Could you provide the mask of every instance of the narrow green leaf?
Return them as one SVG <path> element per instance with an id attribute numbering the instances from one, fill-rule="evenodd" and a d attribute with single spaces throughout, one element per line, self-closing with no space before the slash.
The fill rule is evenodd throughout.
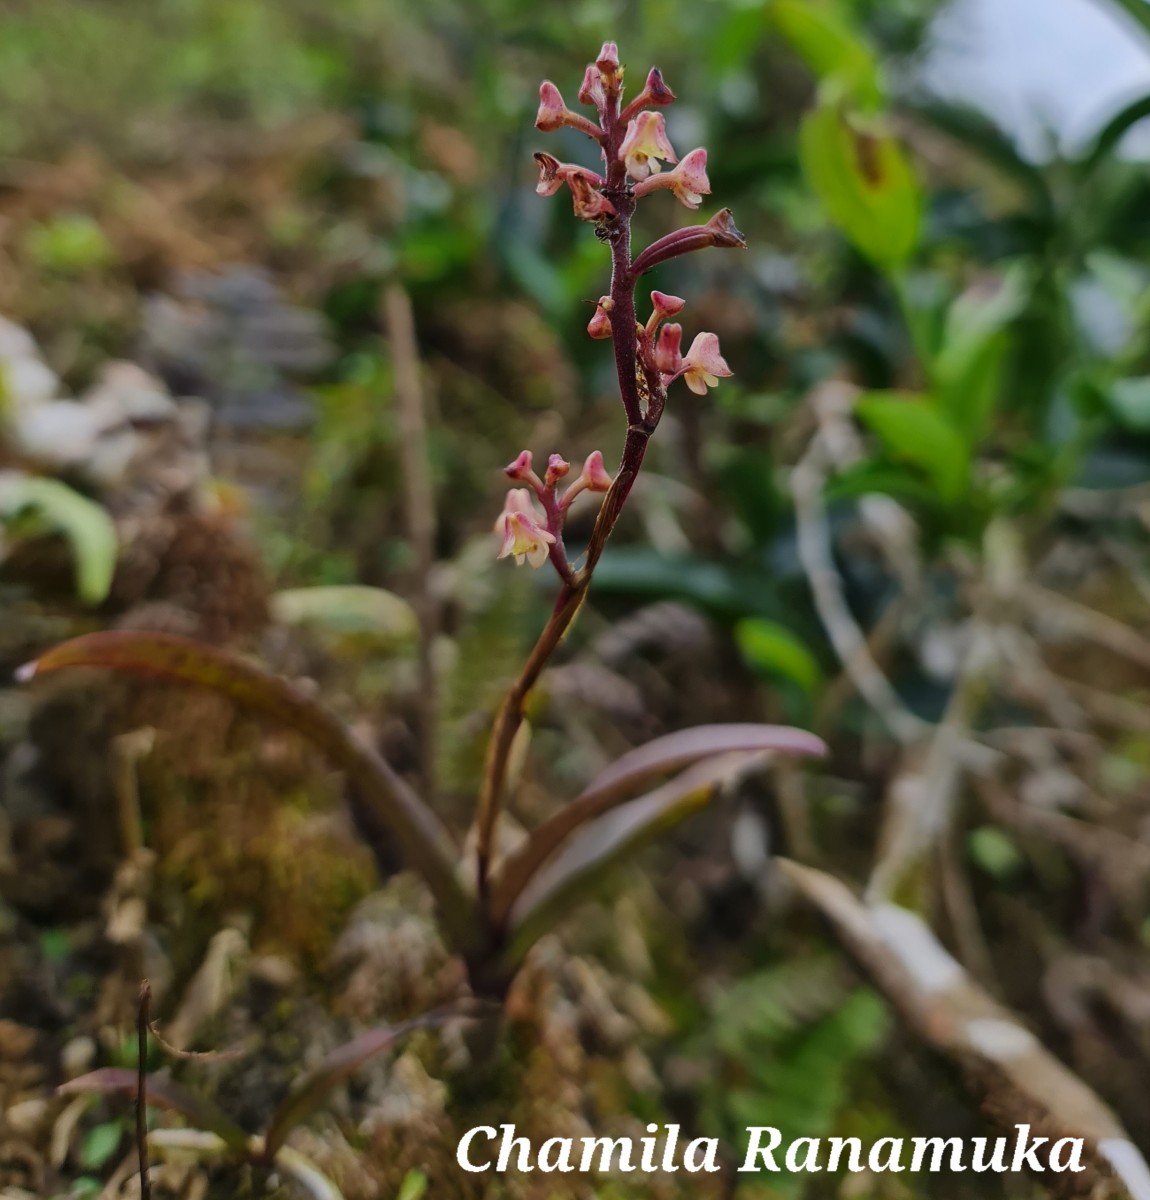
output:
<path id="1" fill-rule="evenodd" d="M 249 1136 L 221 1109 L 205 1098 L 187 1091 L 164 1075 L 147 1075 L 146 1080 L 147 1104 L 179 1113 L 198 1129 L 216 1134 L 232 1149 L 245 1152 L 249 1145 Z M 64 1083 L 57 1090 L 60 1095 L 73 1095 L 91 1093 L 102 1095 L 116 1095 L 135 1099 L 138 1087 L 137 1071 L 126 1068 L 103 1068 Z"/>
<path id="2" fill-rule="evenodd" d="M 401 1182 L 399 1190 L 396 1196 L 396 1200 L 422 1200 L 428 1191 L 429 1181 L 427 1175 L 422 1171 L 414 1168 L 408 1171 Z"/>
<path id="3" fill-rule="evenodd" d="M 985 428 L 998 396 L 1003 360 L 1009 345 L 1006 332 L 1009 326 L 1023 311 L 1031 295 L 1032 284 L 1031 273 L 1023 264 L 1014 264 L 997 283 L 976 285 L 955 300 L 948 310 L 942 345 L 932 367 L 940 406 L 972 447 Z"/>
<path id="4" fill-rule="evenodd" d="M 855 407 L 860 419 L 873 430 L 894 457 L 913 463 L 927 473 L 933 482 L 940 501 L 949 505 L 961 497 L 968 483 L 970 459 L 965 439 L 945 414 L 927 398 L 906 394 L 871 392 L 861 397 Z"/>
<path id="5" fill-rule="evenodd" d="M 311 628 L 343 638 L 391 647 L 416 644 L 419 634 L 419 620 L 408 602 L 391 592 L 369 586 L 322 586 L 281 591 L 272 597 L 272 613 L 276 620 L 287 625 Z"/>
<path id="6" fill-rule="evenodd" d="M 735 752 L 759 753 L 770 751 L 817 756 L 826 753 L 825 743 L 815 735 L 792 727 L 749 724 L 698 726 L 662 737 L 623 755 L 604 771 L 578 796 L 537 829 L 500 865 L 493 883 L 491 903 L 492 920 L 500 926 L 540 868 L 579 827 L 626 802 L 659 779 L 676 770 L 702 763 L 689 778 L 685 775 L 671 781 L 663 791 L 651 795 L 676 796 L 685 783 L 695 787 L 702 781 L 721 782 L 732 770 L 725 757 Z"/>
<path id="7" fill-rule="evenodd" d="M 1142 121 L 1150 117 L 1150 95 L 1144 95 L 1125 106 L 1110 119 L 1098 134 L 1082 159 L 1080 167 L 1083 174 L 1090 174 L 1108 158 L 1121 142 L 1129 130 Z"/>
<path id="8" fill-rule="evenodd" d="M 800 131 L 800 156 L 805 176 L 830 217 L 862 254 L 889 273 L 906 266 L 918 243 L 922 204 L 921 190 L 910 165 L 896 141 L 873 119 L 864 119 L 849 113 L 841 103 L 824 95 L 818 106 L 804 118 Z"/>
<path id="9" fill-rule="evenodd" d="M 1150 432 L 1150 376 L 1141 376 L 1115 380 L 1108 389 L 1109 406 L 1117 419 L 1126 428 L 1137 433 Z"/>
<path id="10" fill-rule="evenodd" d="M 822 682 L 822 670 L 817 660 L 803 641 L 792 631 L 780 623 L 760 618 L 747 618 L 737 624 L 735 631 L 736 641 L 745 660 L 756 670 L 782 676 L 796 684 L 809 696 L 817 690 Z"/>
<path id="11" fill-rule="evenodd" d="M 91 1129 L 84 1137 L 79 1157 L 81 1166 L 86 1170 L 98 1170 L 103 1167 L 119 1148 L 124 1136 L 124 1124 L 118 1121 L 100 1124 Z"/>
<path id="12" fill-rule="evenodd" d="M 472 945 L 477 935 L 477 909 L 456 878 L 452 842 L 439 819 L 376 752 L 322 706 L 296 689 L 292 684 L 227 651 L 171 635 L 130 632 L 105 632 L 83 636 L 61 644 L 17 673 L 22 680 L 72 667 L 101 667 L 207 687 L 302 734 L 341 767 L 376 819 L 395 837 L 409 865 L 419 871 L 434 894 L 444 928 L 459 949 Z"/>
<path id="13" fill-rule="evenodd" d="M 1120 9 L 1138 25 L 1143 33 L 1150 35 L 1150 2 L 1146 0 L 1113 0 L 1115 7 Z"/>
<path id="14" fill-rule="evenodd" d="M 80 598 L 87 604 L 98 604 L 105 599 L 111 586 L 118 550 L 116 530 L 111 519 L 104 509 L 59 481 L 4 470 L 0 475 L 0 520 L 14 518 L 26 512 L 32 512 L 50 529 L 62 533 L 70 544 L 76 561 L 77 589 Z"/>

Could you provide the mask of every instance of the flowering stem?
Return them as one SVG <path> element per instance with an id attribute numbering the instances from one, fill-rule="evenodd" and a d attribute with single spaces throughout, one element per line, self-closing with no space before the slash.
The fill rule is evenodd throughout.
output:
<path id="1" fill-rule="evenodd" d="M 636 203 L 627 182 L 626 168 L 618 153 L 627 127 L 620 117 L 618 90 L 607 95 L 603 113 L 604 153 L 607 164 L 607 179 L 603 191 L 617 213 L 603 227 L 612 252 L 611 300 L 610 318 L 620 395 L 629 423 L 620 466 L 602 504 L 586 550 L 582 568 L 572 573 L 558 533 L 550 555 L 564 582 L 547 623 L 516 680 L 508 692 L 497 715 L 488 748 L 477 814 L 477 884 L 481 901 L 487 898 L 494 826 L 502 805 L 509 756 L 516 734 L 522 723 L 526 699 L 577 615 L 590 584 L 593 573 L 638 474 L 665 400 L 665 391 L 649 363 L 638 361 L 634 291 L 636 278 L 630 263 L 630 226 Z"/>

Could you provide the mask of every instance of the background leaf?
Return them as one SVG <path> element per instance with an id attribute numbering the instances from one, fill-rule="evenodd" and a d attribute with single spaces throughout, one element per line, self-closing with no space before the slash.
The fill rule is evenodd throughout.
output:
<path id="1" fill-rule="evenodd" d="M 85 603 L 96 605 L 105 599 L 110 588 L 117 558 L 118 546 L 115 526 L 103 508 L 57 480 L 27 475 L 19 472 L 3 471 L 0 475 L 0 519 L 9 520 L 30 511 L 50 529 L 62 533 L 68 541 L 75 556 L 78 594 Z"/>
<path id="2" fill-rule="evenodd" d="M 892 273 L 906 265 L 918 244 L 922 204 L 920 188 L 909 163 L 897 143 L 873 118 L 864 120 L 851 114 L 839 99 L 825 92 L 817 107 L 804 118 L 800 131 L 799 148 L 804 175 L 831 218 L 861 253 L 882 269 Z"/>
<path id="3" fill-rule="evenodd" d="M 889 453 L 923 469 L 933 481 L 939 500 L 946 504 L 954 503 L 962 494 L 969 482 L 970 454 L 965 440 L 945 414 L 926 397 L 888 393 L 867 393 L 856 404 L 856 414 L 879 438 Z"/>
<path id="4" fill-rule="evenodd" d="M 205 686 L 293 729 L 314 743 L 344 770 L 361 797 L 370 805 L 372 814 L 396 837 L 410 865 L 419 871 L 435 895 L 445 928 L 460 947 L 468 945 L 476 934 L 474 907 L 456 878 L 452 842 L 438 818 L 380 756 L 324 708 L 301 693 L 288 682 L 231 653 L 179 637 L 160 634 L 113 632 L 87 635 L 58 645 L 19 673 L 22 679 L 74 667 L 102 667 Z"/>

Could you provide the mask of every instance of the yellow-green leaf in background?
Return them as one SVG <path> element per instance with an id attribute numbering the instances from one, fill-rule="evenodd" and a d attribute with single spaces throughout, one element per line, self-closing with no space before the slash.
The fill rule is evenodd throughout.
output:
<path id="1" fill-rule="evenodd" d="M 890 392 L 871 392 L 863 395 L 856 404 L 856 414 L 879 438 L 892 458 L 915 464 L 930 477 L 940 501 L 946 504 L 953 503 L 961 497 L 969 482 L 970 454 L 966 440 L 946 414 L 928 397 Z"/>
<path id="2" fill-rule="evenodd" d="M 878 118 L 853 115 L 831 89 L 825 92 L 818 106 L 804 118 L 800 131 L 800 156 L 805 177 L 829 216 L 861 253 L 886 272 L 893 272 L 905 266 L 918 245 L 923 198 L 918 181 L 903 151 Z"/>
<path id="3" fill-rule="evenodd" d="M 817 690 L 822 681 L 822 670 L 817 660 L 805 644 L 794 632 L 775 621 L 755 617 L 741 620 L 735 628 L 736 640 L 743 657 L 751 667 L 758 671 L 782 677 L 795 683 L 808 696 Z"/>
<path id="4" fill-rule="evenodd" d="M 77 592 L 86 604 L 99 604 L 105 599 L 110 588 L 118 553 L 117 535 L 113 522 L 102 507 L 57 480 L 28 475 L 17 471 L 1 471 L 0 476 L 0 521 L 8 522 L 29 514 L 47 530 L 61 533 L 70 543 L 76 562 Z"/>
<path id="5" fill-rule="evenodd" d="M 947 312 L 941 347 L 931 367 L 940 406 L 972 445 L 984 429 L 997 400 L 1002 380 L 1002 368 L 1008 345 L 1007 327 L 1020 315 L 1029 300 L 1033 285 L 1030 271 L 1021 263 L 1011 264 L 1000 278 L 977 283 L 957 298 Z"/>
<path id="6" fill-rule="evenodd" d="M 862 37 L 851 28 L 834 5 L 816 0 L 772 0 L 767 9 L 769 19 L 816 76 L 821 80 L 833 79 L 839 86 L 840 93 L 849 97 L 852 103 L 864 109 L 874 109 L 882 102 L 883 86 L 881 70 L 873 51 Z"/>
<path id="7" fill-rule="evenodd" d="M 346 586 L 319 586 L 281 591 L 272 598 L 272 613 L 276 620 L 286 625 L 309 628 L 342 641 L 348 641 L 358 646 L 392 650 L 409 648 L 417 644 L 419 633 L 418 619 L 410 604 L 392 592 L 368 586 L 350 585 Z"/>

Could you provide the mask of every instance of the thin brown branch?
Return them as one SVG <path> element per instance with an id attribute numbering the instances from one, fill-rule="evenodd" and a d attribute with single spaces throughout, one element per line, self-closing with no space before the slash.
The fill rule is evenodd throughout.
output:
<path id="1" fill-rule="evenodd" d="M 135 1131 L 139 1170 L 141 1200 L 151 1200 L 147 1135 L 147 1065 L 151 991 L 150 983 L 146 979 L 141 982 L 139 995 L 137 1021 L 137 1089 L 135 1107 Z"/>
<path id="2" fill-rule="evenodd" d="M 1083 1163 L 1093 1170 L 1094 1195 L 1117 1196 L 1108 1177 L 1112 1172 L 1133 1197 L 1150 1194 L 1150 1168 L 1119 1120 L 1090 1087 L 1052 1055 L 1010 1012 L 991 998 L 955 961 L 919 916 L 892 903 L 864 904 L 841 882 L 827 874 L 786 860 L 777 860 L 787 879 L 829 922 L 836 935 L 917 1036 L 960 1067 L 970 1088 L 977 1092 L 985 1110 L 1008 1129 L 1021 1121 L 1033 1126 L 1037 1115 L 1051 1141 L 1063 1136 L 1083 1138 Z"/>
<path id="3" fill-rule="evenodd" d="M 893 736 L 905 744 L 917 742 L 931 727 L 907 708 L 873 658 L 864 635 L 847 605 L 841 578 L 834 563 L 830 530 L 823 495 L 829 464 L 829 455 L 820 431 L 815 433 L 804 456 L 792 471 L 790 483 L 795 506 L 799 556 L 810 586 L 816 610 L 843 667 L 859 694 L 878 715 Z"/>

